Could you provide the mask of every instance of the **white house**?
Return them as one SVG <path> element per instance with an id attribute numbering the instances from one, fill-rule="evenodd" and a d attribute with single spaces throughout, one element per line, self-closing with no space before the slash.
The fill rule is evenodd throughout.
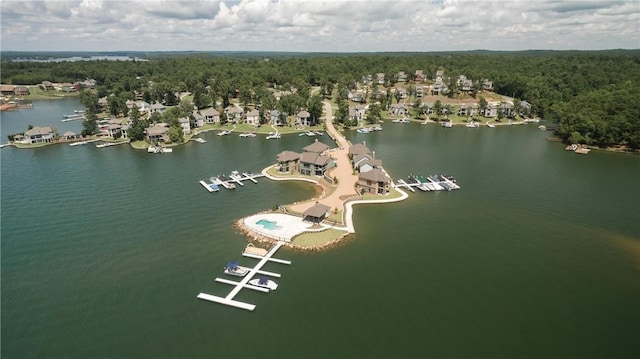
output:
<path id="1" fill-rule="evenodd" d="M 296 124 L 299 125 L 307 126 L 311 125 L 310 120 L 311 120 L 310 115 L 310 113 L 305 110 L 301 110 L 296 116 Z"/>
<path id="2" fill-rule="evenodd" d="M 184 117 L 178 119 L 179 122 L 181 127 L 184 134 L 190 134 L 191 132 L 190 122 L 188 118 Z"/>
<path id="3" fill-rule="evenodd" d="M 54 132 L 52 128 L 48 126 L 42 127 L 36 126 L 24 133 L 25 142 L 30 144 L 41 143 L 45 143 L 52 142 L 54 137 Z"/>

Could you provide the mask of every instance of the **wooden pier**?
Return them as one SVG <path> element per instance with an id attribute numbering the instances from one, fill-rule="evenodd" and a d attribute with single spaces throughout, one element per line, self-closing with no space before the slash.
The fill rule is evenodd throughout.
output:
<path id="1" fill-rule="evenodd" d="M 266 288 L 255 286 L 248 283 L 256 274 L 268 275 L 274 277 L 280 277 L 280 274 L 271 272 L 263 271 L 261 269 L 268 261 L 285 264 L 291 264 L 290 261 L 273 258 L 272 257 L 283 244 L 283 242 L 279 242 L 269 250 L 265 256 L 261 256 L 247 253 L 243 253 L 244 256 L 254 258 L 260 259 L 256 266 L 251 269 L 247 275 L 242 278 L 239 282 L 221 278 L 216 278 L 215 282 L 223 283 L 235 286 L 227 296 L 223 297 L 216 296 L 205 293 L 201 293 L 197 295 L 197 298 L 238 308 L 253 311 L 256 306 L 252 304 L 234 300 L 233 298 L 244 288 L 260 291 L 268 293 L 270 290 Z"/>

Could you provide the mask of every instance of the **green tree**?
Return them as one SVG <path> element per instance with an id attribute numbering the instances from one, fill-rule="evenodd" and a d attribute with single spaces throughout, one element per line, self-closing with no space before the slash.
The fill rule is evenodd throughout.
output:
<path id="1" fill-rule="evenodd" d="M 372 104 L 371 106 L 370 104 L 369 110 L 367 113 L 366 120 L 369 124 L 378 123 L 381 119 L 382 121 L 382 116 L 380 107 L 376 104 Z"/>
<path id="2" fill-rule="evenodd" d="M 173 125 L 169 127 L 168 134 L 170 140 L 175 143 L 179 143 L 184 141 L 183 136 L 183 132 L 182 128 L 178 125 L 178 126 Z"/>
<path id="3" fill-rule="evenodd" d="M 315 124 L 319 123 L 320 119 L 321 118 L 323 109 L 322 100 L 321 96 L 316 94 L 316 95 L 311 96 L 311 97 L 308 102 L 308 110 L 312 120 Z"/>
<path id="4" fill-rule="evenodd" d="M 442 113 L 443 106 L 440 100 L 436 100 L 433 107 L 434 113 L 436 114 L 436 118 L 439 122 L 440 117 Z"/>
<path id="5" fill-rule="evenodd" d="M 80 134 L 84 137 L 86 136 L 90 136 L 96 134 L 98 131 L 97 121 L 97 117 L 95 113 L 94 112 L 88 111 L 89 112 L 85 112 L 85 119 L 82 124 L 83 125 L 83 129 Z"/>

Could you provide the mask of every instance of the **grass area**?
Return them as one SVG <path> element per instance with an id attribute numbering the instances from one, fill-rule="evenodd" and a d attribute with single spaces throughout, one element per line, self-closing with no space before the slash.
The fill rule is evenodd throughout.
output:
<path id="1" fill-rule="evenodd" d="M 397 190 L 398 189 L 392 188 L 389 193 L 388 195 L 382 196 L 374 194 L 370 194 L 368 193 L 363 195 L 362 198 L 364 200 L 373 200 L 386 199 L 384 200 L 390 199 L 394 199 L 399 198 L 403 195 Z"/>
<path id="2" fill-rule="evenodd" d="M 30 94 L 23 97 L 26 100 L 32 100 L 55 99 L 62 99 L 70 97 L 78 97 L 80 93 L 76 92 L 71 92 L 69 93 L 56 90 L 50 91 L 46 91 L 42 90 L 39 86 L 28 86 Z"/>
<path id="3" fill-rule="evenodd" d="M 255 126 L 247 124 L 238 124 L 228 123 L 223 125 L 221 124 L 209 125 L 205 125 L 216 130 L 227 130 L 240 133 L 245 132 L 254 132 L 258 134 L 267 134 L 271 132 L 275 132 L 274 128 L 270 125 L 265 125 Z M 319 125 L 317 126 L 305 126 L 301 127 L 291 126 L 274 126 L 279 133 L 283 134 L 300 133 L 308 131 L 325 131 L 324 125 Z"/>
<path id="4" fill-rule="evenodd" d="M 312 232 L 304 233 L 298 236 L 293 239 L 292 244 L 301 246 L 306 247 L 318 246 L 323 245 L 329 242 L 337 239 L 347 232 L 331 228 L 320 232 Z"/>

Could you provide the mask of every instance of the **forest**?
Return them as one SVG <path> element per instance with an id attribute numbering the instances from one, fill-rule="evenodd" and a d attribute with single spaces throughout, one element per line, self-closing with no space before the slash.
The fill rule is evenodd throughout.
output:
<path id="1" fill-rule="evenodd" d="M 275 100 L 268 88 L 297 91 L 279 99 L 292 108 L 310 103 L 312 87 L 319 86 L 326 97 L 345 89 L 353 89 L 362 76 L 386 73 L 385 87 L 393 86 L 397 79 L 394 75 L 401 71 L 407 73 L 409 82 L 415 79 L 415 70 L 423 70 L 426 79 L 433 79 L 437 70 L 442 70 L 451 85 L 460 74 L 472 79 L 490 79 L 496 93 L 530 102 L 532 114 L 556 123 L 556 134 L 566 142 L 581 143 L 603 147 L 624 146 L 633 149 L 640 149 L 640 50 L 608 50 L 604 51 L 536 51 L 502 52 L 485 51 L 420 53 L 287 54 L 261 53 L 157 53 L 145 55 L 146 61 L 15 62 L 5 57 L 0 63 L 0 81 L 4 84 L 37 85 L 43 81 L 73 82 L 91 78 L 98 81 L 98 97 L 114 94 L 119 99 L 132 99 L 137 92 L 148 102 L 159 101 L 169 105 L 178 105 L 174 93 L 186 91 L 194 93 L 194 104 L 200 109 L 219 99 L 225 107 L 231 98 L 238 97 L 242 103 L 254 103 L 266 108 L 275 108 Z"/>

